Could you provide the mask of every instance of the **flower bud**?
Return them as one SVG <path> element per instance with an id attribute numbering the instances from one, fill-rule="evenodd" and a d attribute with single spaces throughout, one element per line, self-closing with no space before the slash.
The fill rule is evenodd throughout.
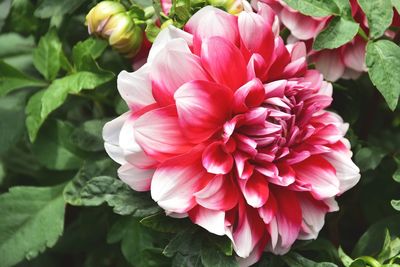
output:
<path id="1" fill-rule="evenodd" d="M 129 15 L 129 14 L 122 5 L 116 2 L 108 1 L 104 1 L 95 6 L 88 14 L 86 18 L 89 30 L 89 33 L 97 35 L 108 40 L 109 44 L 120 53 L 125 55 L 127 57 L 132 57 L 137 54 L 141 46 L 143 39 L 143 33 L 141 28 L 136 25 L 134 21 Z"/>
<path id="2" fill-rule="evenodd" d="M 86 17 L 86 23 L 88 27 L 89 34 L 93 34 L 100 35 L 104 26 L 110 18 L 112 16 L 119 13 L 126 11 L 123 5 L 117 2 L 111 1 L 103 1 L 98 4 L 90 10 Z"/>

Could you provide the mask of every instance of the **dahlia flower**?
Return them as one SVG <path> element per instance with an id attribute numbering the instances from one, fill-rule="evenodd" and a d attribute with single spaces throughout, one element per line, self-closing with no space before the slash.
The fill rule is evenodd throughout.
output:
<path id="1" fill-rule="evenodd" d="M 315 63 L 316 68 L 324 75 L 324 78 L 330 81 L 335 81 L 340 78 L 349 79 L 357 79 L 363 72 L 367 71 L 365 60 L 366 47 L 367 41 L 357 35 L 353 40 L 338 48 L 330 50 L 328 49 L 317 51 L 310 50 L 309 54 L 311 62 Z M 275 11 L 283 25 L 290 30 L 291 35 L 287 41 L 291 42 L 299 40 L 307 41 L 311 48 L 314 39 L 328 24 L 332 16 L 322 17 L 318 17 L 306 16 L 291 8 L 281 0 L 259 0 L 269 5 Z M 356 0 L 350 0 L 352 15 L 355 21 L 359 23 L 364 32 L 368 34 L 369 30 L 366 16 Z M 398 14 L 396 11 L 393 21 L 393 26 L 399 26 L 398 19 Z"/>
<path id="2" fill-rule="evenodd" d="M 129 107 L 129 111 L 105 125 L 103 133 L 106 151 L 120 165 L 118 176 L 133 189 L 139 191 L 150 191 L 152 197 L 171 217 L 188 217 L 195 223 L 217 235 L 225 235 L 230 238 L 241 265 L 247 266 L 257 261 L 264 249 L 279 254 L 287 252 L 296 239 L 315 239 L 323 226 L 325 213 L 339 209 L 334 198 L 354 186 L 359 180 L 359 170 L 351 160 L 352 154 L 348 140 L 344 138 L 348 125 L 336 114 L 325 110 L 331 103 L 332 86 L 324 80 L 317 70 L 307 70 L 305 44 L 297 43 L 285 46 L 278 34 L 276 16 L 268 6 L 260 4 L 258 13 L 244 11 L 235 16 L 210 6 L 204 7 L 189 20 L 183 31 L 170 26 L 162 31 L 153 44 L 146 64 L 134 73 L 123 71 L 118 75 L 118 90 Z"/>

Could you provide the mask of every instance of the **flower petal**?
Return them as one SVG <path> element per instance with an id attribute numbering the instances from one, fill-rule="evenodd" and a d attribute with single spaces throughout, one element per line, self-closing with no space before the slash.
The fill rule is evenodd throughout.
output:
<path id="1" fill-rule="evenodd" d="M 224 211 L 208 209 L 201 206 L 197 206 L 195 207 L 189 211 L 189 216 L 190 218 L 194 223 L 199 225 L 204 228 L 211 233 L 221 236 L 225 234 L 225 213 Z"/>
<path id="2" fill-rule="evenodd" d="M 179 120 L 182 130 L 188 139 L 195 143 L 199 143 L 207 139 L 212 135 L 223 125 L 230 115 L 231 111 L 231 106 L 232 92 L 227 88 L 212 82 L 202 81 L 191 81 L 183 85 L 176 91 L 174 96 L 176 103 Z"/>
<path id="3" fill-rule="evenodd" d="M 204 40 L 202 45 L 201 54 L 201 61 L 204 67 L 215 81 L 220 84 L 227 86 L 233 90 L 237 89 L 245 83 L 247 79 L 247 70 L 245 61 L 239 49 L 231 42 L 221 37 L 211 37 Z"/>
<path id="4" fill-rule="evenodd" d="M 202 155 L 202 163 L 209 173 L 218 174 L 226 174 L 230 172 L 233 166 L 234 161 L 232 155 L 228 152 L 227 152 L 224 144 L 220 142 L 214 142 L 206 147 Z"/>
<path id="5" fill-rule="evenodd" d="M 121 166 L 118 170 L 118 175 L 119 177 L 123 182 L 127 184 L 133 189 L 137 191 L 146 191 L 150 190 L 150 186 L 153 175 L 155 170 L 153 169 L 145 170 L 147 169 L 139 169 L 132 165 L 128 163 Z"/>

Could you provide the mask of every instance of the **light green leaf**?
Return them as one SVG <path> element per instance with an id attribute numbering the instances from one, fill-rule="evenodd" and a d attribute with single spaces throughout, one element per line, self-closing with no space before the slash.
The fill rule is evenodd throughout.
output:
<path id="1" fill-rule="evenodd" d="M 368 22 L 369 34 L 372 39 L 376 39 L 382 36 L 387 29 L 391 24 L 393 17 L 393 10 L 391 0 L 373 0 L 375 1 L 367 0 L 358 0 L 359 4 L 366 15 Z"/>
<path id="2" fill-rule="evenodd" d="M 351 6 L 349 1 L 347 0 L 334 0 L 337 6 L 339 7 L 340 11 L 340 16 L 348 20 L 354 21 L 352 14 Z"/>
<path id="3" fill-rule="evenodd" d="M 87 62 L 86 63 L 87 56 L 91 57 L 92 59 L 96 59 L 101 56 L 102 52 L 103 53 L 107 46 L 107 42 L 103 40 L 99 39 L 91 38 L 89 38 L 84 41 L 81 41 L 76 44 L 73 48 L 72 55 L 74 63 L 77 67 L 78 71 L 79 70 L 86 68 L 84 66 Z"/>
<path id="4" fill-rule="evenodd" d="M 336 5 L 335 1 L 329 0 L 301 0 L 303 1 L 295 0 L 284 0 L 288 5 L 294 9 L 299 11 L 303 14 L 310 16 L 319 17 L 323 17 L 333 15 L 339 15 L 340 13 L 339 7 Z"/>
<path id="5" fill-rule="evenodd" d="M 400 93 L 400 72 L 400 47 L 388 40 L 381 40 L 374 42 L 368 42 L 367 48 L 366 63 L 369 69 L 368 72 L 371 80 L 383 96 L 388 104 L 389 108 L 392 110 L 396 109 Z"/>
<path id="6" fill-rule="evenodd" d="M 351 41 L 357 33 L 359 28 L 359 24 L 353 21 L 347 20 L 343 18 L 339 17 L 335 17 L 335 18 L 331 20 L 329 24 L 323 31 L 319 33 L 315 40 L 313 45 L 313 49 L 317 50 L 328 49 L 332 49 L 337 48 Z"/>
<path id="7" fill-rule="evenodd" d="M 114 75 L 108 72 L 93 73 L 91 72 L 83 71 L 81 72 L 75 73 L 56 80 L 46 89 L 35 94 L 29 101 L 26 110 L 27 115 L 26 124 L 31 142 L 35 140 L 37 133 L 39 129 L 50 113 L 62 105 L 65 101 L 69 93 L 70 94 L 77 94 L 84 89 L 93 89 L 102 84 L 111 80 Z"/>
<path id="8" fill-rule="evenodd" d="M 5 95 L 17 89 L 28 87 L 41 87 L 46 85 L 46 83 L 42 81 L 29 77 L 1 60 L 0 61 L 0 96 Z"/>
<path id="9" fill-rule="evenodd" d="M 78 169 L 82 165 L 83 159 L 78 156 L 76 150 L 69 141 L 69 138 L 74 128 L 70 125 L 61 121 L 52 121 L 45 126 L 34 143 L 33 144 L 32 149 L 38 160 L 42 165 L 49 169 L 56 170 L 69 170 Z"/>
<path id="10" fill-rule="evenodd" d="M 393 8 L 394 6 L 397 11 L 398 12 L 400 12 L 400 0 L 393 0 L 391 1 L 393 6 Z"/>
<path id="11" fill-rule="evenodd" d="M 398 211 L 400 211 L 400 200 L 392 200 L 391 203 L 392 207 Z"/>
<path id="12" fill-rule="evenodd" d="M 23 186 L 19 187 L 12 187 L 8 193 L 0 195 L 0 209 L 2 213 L 0 220 L 0 267 L 11 267 L 25 258 L 31 259 L 35 257 L 46 249 L 46 247 L 52 247 L 56 242 L 62 233 L 64 224 L 64 211 L 65 205 L 62 196 L 62 186 L 50 187 L 34 187 Z"/>
<path id="13" fill-rule="evenodd" d="M 353 260 L 353 259 L 348 256 L 343 250 L 341 247 L 339 247 L 338 252 L 339 257 L 345 267 L 349 267 L 352 264 Z"/>
<path id="14" fill-rule="evenodd" d="M 324 262 L 318 263 L 303 257 L 299 254 L 294 252 L 290 252 L 282 257 L 283 261 L 290 267 L 305 267 L 303 266 L 312 267 L 337 267 L 337 265 L 333 263 Z"/>
<path id="15" fill-rule="evenodd" d="M 120 180 L 109 176 L 100 176 L 94 177 L 86 174 L 83 168 L 66 188 L 64 192 L 64 198 L 69 204 L 79 206 L 97 206 L 106 202 L 110 207 L 113 207 L 114 212 L 121 215 L 131 215 L 139 217 L 148 216 L 157 213 L 160 209 L 148 194 L 135 192 Z"/>
<path id="16" fill-rule="evenodd" d="M 160 31 L 160 28 L 155 25 L 153 21 L 150 21 L 147 25 L 145 31 L 147 39 L 151 42 L 154 42 L 155 38 L 156 38 Z"/>
<path id="17" fill-rule="evenodd" d="M 50 18 L 54 16 L 64 15 L 70 13 L 79 7 L 83 2 L 84 1 L 78 0 L 70 0 L 66 1 L 62 0 L 42 0 L 38 8 L 35 10 L 34 15 L 37 17 L 45 19 L 46 18 Z"/>
<path id="18" fill-rule="evenodd" d="M 25 94 L 15 94 L 0 99 L 0 156 L 2 155 L 12 146 L 19 140 L 23 133 L 24 129 L 24 124 L 23 122 L 25 117 L 24 112 L 24 107 L 26 98 Z"/>
<path id="19" fill-rule="evenodd" d="M 33 56 L 33 62 L 37 70 L 48 80 L 54 80 L 59 72 L 61 65 L 62 45 L 56 34 L 55 30 L 51 30 L 45 35 L 40 39 L 38 46 L 34 51 Z"/>

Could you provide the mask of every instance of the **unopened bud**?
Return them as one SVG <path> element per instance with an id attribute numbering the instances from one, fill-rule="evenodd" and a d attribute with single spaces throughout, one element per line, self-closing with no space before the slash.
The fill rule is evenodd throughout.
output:
<path id="1" fill-rule="evenodd" d="M 243 0 L 209 0 L 209 3 L 214 6 L 223 8 L 229 13 L 235 15 L 239 14 L 244 9 Z"/>
<path id="2" fill-rule="evenodd" d="M 116 2 L 108 1 L 104 1 L 95 6 L 88 14 L 86 18 L 89 29 L 89 33 L 97 35 L 108 40 L 109 44 L 120 53 L 125 55 L 127 57 L 132 57 L 137 54 L 141 46 L 143 39 L 143 33 L 141 28 L 136 25 L 134 21 L 129 15 L 129 14 L 122 5 Z"/>
<path id="3" fill-rule="evenodd" d="M 117 2 L 111 1 L 102 1 L 90 10 L 86 17 L 86 23 L 88 27 L 89 34 L 95 34 L 100 35 L 103 29 L 103 28 L 107 22 L 113 15 L 126 11 L 123 5 Z"/>

